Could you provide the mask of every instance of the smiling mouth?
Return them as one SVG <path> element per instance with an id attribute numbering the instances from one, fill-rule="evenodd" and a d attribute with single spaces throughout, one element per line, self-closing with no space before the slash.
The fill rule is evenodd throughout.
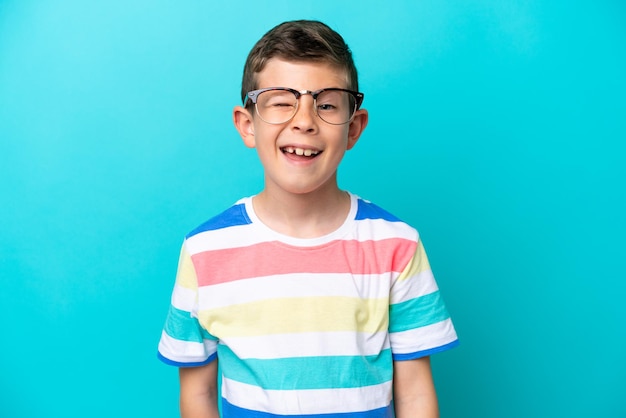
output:
<path id="1" fill-rule="evenodd" d="M 283 153 L 296 155 L 298 156 L 311 157 L 315 157 L 321 153 L 322 151 L 311 149 L 307 149 L 289 146 L 288 146 L 281 149 Z"/>

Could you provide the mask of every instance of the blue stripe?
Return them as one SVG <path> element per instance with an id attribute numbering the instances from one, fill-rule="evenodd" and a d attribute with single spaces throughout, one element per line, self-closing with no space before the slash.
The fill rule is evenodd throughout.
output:
<path id="1" fill-rule="evenodd" d="M 454 341 L 444 345 L 436 347 L 426 350 L 419 351 L 412 353 L 397 354 L 393 354 L 393 361 L 403 361 L 416 359 L 428 356 L 448 350 L 456 347 L 460 344 L 458 339 L 454 340 Z"/>
<path id="2" fill-rule="evenodd" d="M 361 199 L 358 199 L 357 212 L 355 219 L 357 220 L 372 219 L 381 219 L 386 220 L 392 222 L 402 222 L 400 219 L 376 205 L 370 202 L 367 202 Z"/>
<path id="3" fill-rule="evenodd" d="M 449 314 L 444 304 L 439 291 L 435 292 L 397 304 L 392 304 L 389 309 L 390 321 L 389 332 L 399 332 L 430 325 L 445 320 L 449 318 Z"/>
<path id="4" fill-rule="evenodd" d="M 218 345 L 218 355 L 223 368 L 224 376 L 232 380 L 261 387 L 267 390 L 297 390 L 339 388 L 351 388 L 369 386 L 386 383 L 392 380 L 392 358 L 390 349 L 382 350 L 379 355 L 365 356 L 318 356 L 269 359 L 239 359 L 226 345 Z"/>
<path id="5" fill-rule="evenodd" d="M 202 224 L 190 232 L 185 238 L 189 238 L 202 232 L 221 229 L 234 226 L 246 225 L 252 223 L 248 216 L 245 209 L 245 204 L 241 203 L 233 206 Z"/>
<path id="6" fill-rule="evenodd" d="M 238 407 L 228 402 L 226 399 L 222 398 L 222 418 L 281 418 L 285 417 L 292 418 L 393 418 L 393 409 L 391 405 L 381 408 L 369 411 L 342 413 L 306 414 L 308 415 L 299 414 L 295 415 L 282 415 L 246 409 Z"/>
<path id="7" fill-rule="evenodd" d="M 178 340 L 191 342 L 202 343 L 204 339 L 213 340 L 218 340 L 211 335 L 203 328 L 202 328 L 197 319 L 191 316 L 190 312 L 178 309 L 171 304 L 164 328 L 164 331 L 171 337 Z"/>
<path id="8" fill-rule="evenodd" d="M 157 358 L 166 364 L 178 367 L 196 367 L 203 366 L 210 363 L 217 358 L 217 353 L 212 354 L 207 360 L 200 362 L 177 362 L 165 357 L 159 352 L 157 352 Z"/>

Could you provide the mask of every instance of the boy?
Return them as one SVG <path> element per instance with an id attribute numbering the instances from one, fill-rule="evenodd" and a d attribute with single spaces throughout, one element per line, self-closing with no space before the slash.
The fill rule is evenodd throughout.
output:
<path id="1" fill-rule="evenodd" d="M 233 121 L 246 146 L 256 149 L 264 169 L 265 188 L 257 195 L 244 199 L 188 234 L 183 245 L 172 303 L 159 346 L 159 358 L 180 368 L 180 405 L 182 417 L 218 417 L 218 397 L 223 417 L 393 417 L 411 417 L 437 417 L 437 402 L 428 355 L 456 346 L 458 340 L 432 274 L 416 230 L 378 207 L 338 188 L 336 171 L 345 152 L 354 146 L 368 123 L 368 112 L 360 107 L 364 95 L 358 92 L 357 75 L 351 53 L 341 36 L 319 21 L 292 21 L 274 27 L 252 49 L 245 64 L 242 88 L 243 106 L 234 107 Z M 218 360 L 221 374 L 221 394 L 217 393 Z"/>

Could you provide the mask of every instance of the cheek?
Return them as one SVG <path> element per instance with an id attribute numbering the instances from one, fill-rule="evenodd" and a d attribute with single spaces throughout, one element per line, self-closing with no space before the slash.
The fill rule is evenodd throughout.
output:
<path id="1" fill-rule="evenodd" d="M 252 136 L 254 139 L 256 147 L 266 147 L 273 146 L 276 141 L 277 133 L 275 127 L 261 122 L 251 125 Z"/>

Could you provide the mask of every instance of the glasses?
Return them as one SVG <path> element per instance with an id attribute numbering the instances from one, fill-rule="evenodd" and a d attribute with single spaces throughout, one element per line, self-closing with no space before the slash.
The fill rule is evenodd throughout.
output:
<path id="1" fill-rule="evenodd" d="M 255 106 L 257 115 L 265 122 L 269 124 L 282 124 L 291 120 L 296 114 L 301 96 L 309 94 L 313 98 L 315 114 L 326 123 L 334 125 L 341 125 L 351 122 L 355 113 L 362 104 L 364 97 L 363 93 L 337 88 L 328 88 L 315 91 L 304 90 L 300 91 L 284 87 L 271 87 L 248 92 L 244 103 L 245 107 L 250 100 Z"/>

